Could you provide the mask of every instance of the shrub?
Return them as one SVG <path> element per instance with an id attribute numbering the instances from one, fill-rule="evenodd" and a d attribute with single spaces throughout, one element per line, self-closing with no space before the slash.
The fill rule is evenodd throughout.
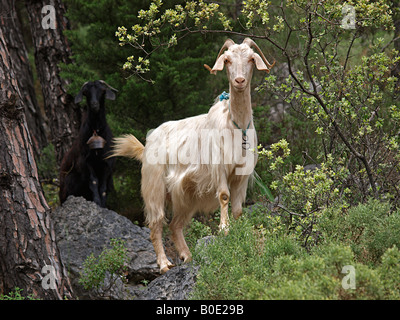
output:
<path id="1" fill-rule="evenodd" d="M 212 234 L 211 228 L 208 226 L 193 218 L 191 222 L 185 231 L 185 238 L 189 247 L 191 251 L 193 250 L 197 242 L 197 240 L 210 235 Z"/>
<path id="2" fill-rule="evenodd" d="M 213 242 L 202 248 L 195 248 L 194 261 L 201 266 L 199 272 L 196 285 L 191 298 L 196 299 L 369 299 L 400 299 L 400 272 L 398 266 L 400 262 L 400 252 L 395 244 L 398 240 L 391 237 L 400 232 L 397 215 L 383 214 L 388 205 L 372 201 L 367 204 L 351 209 L 348 213 L 335 216 L 333 221 L 327 212 L 326 219 L 321 219 L 321 231 L 325 240 L 308 252 L 297 239 L 296 233 L 285 227 L 278 228 L 279 216 L 264 213 L 268 210 L 256 208 L 237 221 L 232 221 L 228 235 L 218 235 Z M 352 233 L 346 238 L 349 220 L 360 219 L 365 222 L 375 212 L 384 217 L 369 223 L 365 233 L 365 239 L 358 241 L 353 245 L 350 240 Z M 355 274 L 355 289 L 346 289 L 342 284 L 346 275 L 344 266 L 353 266 Z M 385 226 L 387 235 L 383 237 L 381 229 Z M 359 254 L 360 250 L 366 255 L 367 259 Z M 341 209 L 331 210 L 337 214 Z M 338 225 L 338 232 L 335 231 L 334 225 Z"/>
<path id="3" fill-rule="evenodd" d="M 252 295 L 256 295 L 258 285 L 270 277 L 270 269 L 276 256 L 285 254 L 297 256 L 304 254 L 304 250 L 299 246 L 293 238 L 287 237 L 273 237 L 267 241 L 266 234 L 270 234 L 269 230 L 262 227 L 254 228 L 250 219 L 242 219 L 232 222 L 227 236 L 220 235 L 210 244 L 206 247 L 198 248 L 194 251 L 194 260 L 201 265 L 194 293 L 192 298 L 197 299 L 242 299 L 249 298 L 249 286 L 251 286 Z"/>
<path id="4" fill-rule="evenodd" d="M 106 296 L 107 294 L 118 278 L 124 278 L 125 265 L 127 262 L 127 254 L 124 242 L 121 240 L 115 239 L 111 239 L 110 244 L 111 248 L 107 248 L 102 251 L 100 255 L 96 258 L 93 253 L 86 258 L 83 265 L 84 268 L 79 279 L 79 283 L 87 290 L 94 289 L 98 295 Z M 108 274 L 109 278 L 106 278 Z"/>
<path id="5" fill-rule="evenodd" d="M 344 211 L 337 208 L 328 208 L 323 214 L 320 221 L 320 228 L 326 242 L 339 242 L 351 247 L 357 261 L 367 264 L 376 264 L 380 262 L 385 251 L 395 245 L 400 248 L 400 211 L 392 212 L 389 203 L 371 199 L 365 204 L 361 204 Z"/>
<path id="6" fill-rule="evenodd" d="M 7 295 L 0 294 L 0 300 L 36 300 L 32 294 L 27 296 L 26 297 L 22 295 L 23 289 L 18 288 L 20 287 L 15 287 L 13 291 L 12 291 Z"/>
<path id="7" fill-rule="evenodd" d="M 285 159 L 290 155 L 290 151 L 287 141 L 283 139 L 273 145 L 267 150 L 260 147 L 258 152 L 261 158 L 268 163 L 270 171 L 274 179 L 271 184 L 271 189 L 274 190 L 277 196 L 274 202 L 274 209 L 277 215 L 284 217 L 287 225 L 296 232 L 297 238 L 303 242 L 303 246 L 309 249 L 319 241 L 318 221 L 324 209 L 333 206 L 348 207 L 345 199 L 348 189 L 343 188 L 342 182 L 345 178 L 347 174 L 346 170 L 339 161 L 335 161 L 330 155 L 327 155 L 326 160 L 312 170 L 305 170 L 303 166 L 297 165 L 293 171 L 289 171 L 289 165 Z"/>
<path id="8" fill-rule="evenodd" d="M 387 298 L 391 299 L 395 299 L 399 300 L 400 296 L 400 270 L 399 266 L 400 260 L 400 252 L 397 246 L 393 246 L 393 248 L 388 249 L 382 256 L 382 264 L 380 268 L 380 276 L 385 288 L 387 288 Z"/>

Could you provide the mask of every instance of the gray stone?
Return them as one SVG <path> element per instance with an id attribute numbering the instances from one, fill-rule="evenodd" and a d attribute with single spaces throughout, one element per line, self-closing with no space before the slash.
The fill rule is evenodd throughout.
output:
<path id="1" fill-rule="evenodd" d="M 134 224 L 128 219 L 110 210 L 101 207 L 80 197 L 70 196 L 63 205 L 55 210 L 52 215 L 58 245 L 63 261 L 67 268 L 75 292 L 81 299 L 98 298 L 92 293 L 88 293 L 78 282 L 80 273 L 83 269 L 83 262 L 92 253 L 97 257 L 110 243 L 113 238 L 125 240 L 128 257 L 127 274 L 128 286 L 123 284 L 121 280 L 117 280 L 115 286 L 121 288 L 112 294 L 110 298 L 124 299 L 133 298 L 136 294 L 142 280 L 150 281 L 159 276 L 159 269 L 156 262 L 156 256 L 151 242 L 149 238 L 150 232 L 149 228 L 142 228 Z"/>
<path id="2" fill-rule="evenodd" d="M 200 267 L 197 265 L 195 260 L 193 263 L 175 267 L 170 270 L 166 273 L 158 278 L 152 281 L 146 289 L 142 293 L 138 295 L 137 299 L 142 300 L 185 300 L 189 298 L 195 284 L 197 275 Z M 215 241 L 215 236 L 206 236 L 206 237 L 199 239 L 196 244 L 196 250 L 201 253 L 204 249 Z M 207 257 L 203 256 L 203 257 L 207 262 Z"/>
<path id="3" fill-rule="evenodd" d="M 98 206 L 94 203 L 87 201 L 83 198 L 70 196 L 64 204 L 52 212 L 52 217 L 58 245 L 63 262 L 67 268 L 73 288 L 79 299 L 107 299 L 174 300 L 183 300 L 189 297 L 195 283 L 199 267 L 191 264 L 174 267 L 165 274 L 160 276 L 155 253 L 150 238 L 150 229 L 142 228 L 134 224 L 128 219 L 115 212 Z M 104 287 L 108 290 L 93 290 L 89 292 L 79 284 L 80 273 L 83 269 L 83 264 L 86 258 L 92 253 L 97 256 L 108 247 L 112 238 L 125 240 L 128 255 L 127 276 L 128 283 L 107 273 Z M 199 240 L 202 246 L 207 245 L 213 241 L 213 236 Z M 146 281 L 149 286 L 143 286 Z"/>
<path id="4" fill-rule="evenodd" d="M 185 264 L 185 265 L 174 267 L 163 275 L 152 281 L 142 293 L 138 295 L 137 299 L 142 300 L 185 300 L 189 298 L 195 284 L 196 279 L 199 267 L 192 264 Z"/>

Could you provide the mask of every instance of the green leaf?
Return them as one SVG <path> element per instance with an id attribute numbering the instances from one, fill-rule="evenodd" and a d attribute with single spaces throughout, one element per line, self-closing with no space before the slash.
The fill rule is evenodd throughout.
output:
<path id="1" fill-rule="evenodd" d="M 274 201 L 274 198 L 270 190 L 267 186 L 262 180 L 255 170 L 254 173 L 254 180 L 260 191 L 262 195 L 267 196 L 267 197 L 270 201 Z"/>

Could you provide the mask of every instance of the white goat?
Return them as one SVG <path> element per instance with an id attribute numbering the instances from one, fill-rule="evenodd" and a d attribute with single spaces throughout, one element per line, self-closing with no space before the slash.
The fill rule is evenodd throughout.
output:
<path id="1" fill-rule="evenodd" d="M 269 71 L 275 63 L 270 64 L 252 39 L 246 38 L 240 46 L 229 39 L 225 42 L 212 69 L 206 65 L 204 66 L 214 75 L 226 66 L 229 83 L 230 95 L 221 97 L 210 109 L 208 113 L 176 121 L 165 122 L 148 135 L 145 148 L 133 135 L 127 135 L 114 139 L 115 144 L 112 156 L 124 156 L 134 158 L 142 162 L 142 171 L 141 190 L 145 205 L 146 220 L 151 230 L 151 238 L 156 254 L 161 273 L 168 271 L 173 265 L 167 258 L 162 245 L 162 232 L 166 205 L 172 205 L 173 217 L 170 225 L 171 235 L 181 259 L 186 262 L 191 260 L 191 255 L 183 235 L 183 230 L 196 212 L 212 212 L 221 207 L 220 230 L 227 231 L 228 219 L 228 203 L 231 198 L 232 213 L 235 219 L 241 215 L 249 178 L 257 161 L 257 155 L 249 150 L 257 147 L 257 139 L 254 128 L 251 103 L 250 84 L 254 64 L 258 70 Z M 212 163 L 202 156 L 210 151 L 209 140 L 204 140 L 204 132 L 212 132 L 217 135 L 217 142 L 211 145 L 211 151 L 225 156 L 223 163 Z M 238 152 L 243 156 L 246 163 L 240 162 L 237 157 L 227 157 L 228 152 Z M 229 144 L 229 140 L 239 134 L 239 144 L 235 143 Z M 243 169 L 245 165 L 251 169 L 239 174 L 237 169 Z M 260 55 L 254 52 L 251 47 L 256 48 Z M 220 145 L 223 139 L 225 146 Z"/>

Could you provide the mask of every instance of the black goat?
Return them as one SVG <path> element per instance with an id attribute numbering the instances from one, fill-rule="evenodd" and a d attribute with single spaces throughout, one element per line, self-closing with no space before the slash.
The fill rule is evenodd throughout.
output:
<path id="1" fill-rule="evenodd" d="M 59 193 L 61 204 L 65 201 L 69 195 L 77 196 L 81 196 L 90 201 L 93 201 L 100 206 L 105 208 L 107 195 L 113 188 L 112 173 L 115 161 L 115 158 L 106 159 L 111 149 L 112 133 L 106 121 L 105 108 L 105 99 L 115 100 L 115 93 L 117 91 L 102 80 L 98 80 L 93 82 L 86 82 L 82 87 L 80 91 L 75 98 L 75 103 L 80 103 L 85 95 L 87 102 L 87 109 L 82 118 L 82 123 L 78 137 L 74 142 L 71 149 L 64 157 L 61 163 L 60 170 L 60 193 Z"/>

